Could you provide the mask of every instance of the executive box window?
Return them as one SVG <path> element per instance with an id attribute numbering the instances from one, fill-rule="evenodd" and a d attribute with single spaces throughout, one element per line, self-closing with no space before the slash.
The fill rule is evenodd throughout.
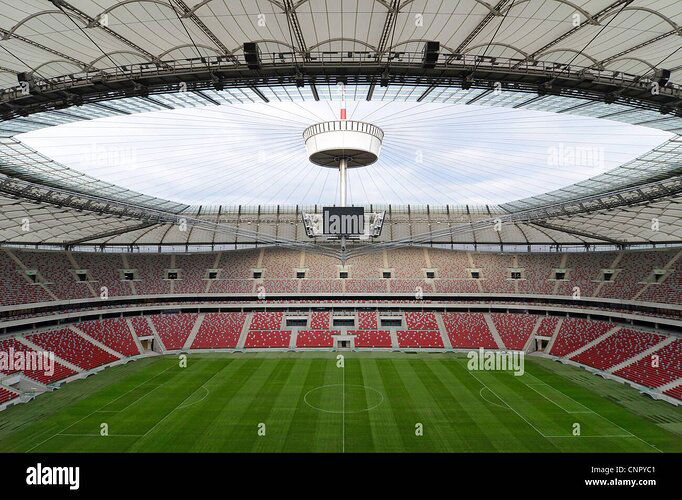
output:
<path id="1" fill-rule="evenodd" d="M 307 325 L 307 319 L 305 318 L 287 318 L 286 321 L 286 326 L 289 327 L 306 327 Z"/>
<path id="2" fill-rule="evenodd" d="M 355 320 L 352 318 L 334 318 L 333 321 L 333 326 L 338 327 L 347 326 L 351 326 L 351 327 L 355 326 Z"/>
<path id="3" fill-rule="evenodd" d="M 399 318 L 381 318 L 380 321 L 382 327 L 401 327 L 402 325 L 402 320 Z"/>

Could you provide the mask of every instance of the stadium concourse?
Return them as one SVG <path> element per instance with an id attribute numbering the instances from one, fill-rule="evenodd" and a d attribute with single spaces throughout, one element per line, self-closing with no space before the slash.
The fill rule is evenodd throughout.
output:
<path id="1" fill-rule="evenodd" d="M 352 259 L 343 265 L 331 258 L 278 248 L 191 254 L 111 254 L 68 252 L 42 252 L 5 248 L 0 254 L 3 288 L 0 310 L 3 333 L 0 351 L 5 354 L 46 350 L 55 354 L 56 366 L 50 377 L 34 370 L 3 369 L 1 403 L 6 406 L 96 371 L 135 358 L 172 352 L 349 350 L 426 351 L 514 350 L 546 356 L 593 370 L 608 378 L 624 381 L 654 397 L 678 404 L 682 399 L 682 340 L 678 336 L 682 269 L 682 252 L 674 248 L 631 252 L 518 254 L 460 252 L 430 248 L 399 249 Z"/>

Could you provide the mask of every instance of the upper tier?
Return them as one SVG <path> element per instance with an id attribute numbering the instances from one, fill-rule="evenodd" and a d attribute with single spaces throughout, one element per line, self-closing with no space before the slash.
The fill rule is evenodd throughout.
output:
<path id="1" fill-rule="evenodd" d="M 597 297 L 672 304 L 682 304 L 682 251 L 675 249 L 621 252 L 553 254 L 501 254 L 461 252 L 428 248 L 411 248 L 372 254 L 352 259 L 342 268 L 339 261 L 315 254 L 274 248 L 195 254 L 106 254 L 28 251 L 0 248 L 0 306 L 79 299 L 99 298 L 104 286 L 109 297 L 189 294 L 256 294 L 260 291 L 273 294 L 389 294 L 440 293 L 534 295 L 572 297 L 577 293 L 582 297 Z M 340 272 L 348 273 L 345 279 L 340 278 Z"/>

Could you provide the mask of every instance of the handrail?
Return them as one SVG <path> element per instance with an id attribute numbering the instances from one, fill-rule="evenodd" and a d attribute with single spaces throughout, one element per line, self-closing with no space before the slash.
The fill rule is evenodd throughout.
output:
<path id="1" fill-rule="evenodd" d="M 243 70 L 246 65 L 243 55 L 234 54 L 235 61 L 223 55 L 169 61 L 145 62 L 115 66 L 99 69 L 89 68 L 82 71 L 50 78 L 41 78 L 33 74 L 33 82 L 37 92 L 51 91 L 108 81 L 127 80 L 181 73 L 204 72 L 209 68 L 213 71 Z M 588 77 L 591 81 L 623 86 L 627 85 L 646 88 L 656 80 L 653 76 L 638 75 L 600 68 L 526 59 L 483 56 L 471 54 L 451 54 L 436 64 L 436 69 L 473 69 L 481 73 L 488 71 L 506 71 L 516 74 L 544 75 L 548 77 L 583 80 Z M 298 52 L 275 52 L 261 54 L 261 65 L 264 69 L 295 65 L 300 68 L 347 64 L 356 68 L 382 66 L 384 58 L 390 61 L 392 68 L 421 65 L 423 54 L 419 52 L 401 52 L 381 53 L 369 51 L 354 52 L 336 51 L 306 52 L 305 57 Z M 20 85 L 1 91 L 0 102 L 7 102 L 27 95 Z M 682 85 L 669 82 L 658 90 L 663 94 L 682 93 Z"/>

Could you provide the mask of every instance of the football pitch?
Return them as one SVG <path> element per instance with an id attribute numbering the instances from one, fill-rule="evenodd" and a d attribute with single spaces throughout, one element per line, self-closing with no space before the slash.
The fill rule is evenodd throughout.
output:
<path id="1" fill-rule="evenodd" d="M 644 397 L 631 388 L 549 360 L 526 358 L 525 375 L 515 377 L 512 372 L 469 371 L 466 357 L 445 354 L 347 353 L 340 368 L 336 353 L 188 354 L 186 367 L 180 367 L 178 356 L 153 357 L 112 368 L 0 413 L 0 452 L 437 452 L 682 452 L 682 409 Z"/>

